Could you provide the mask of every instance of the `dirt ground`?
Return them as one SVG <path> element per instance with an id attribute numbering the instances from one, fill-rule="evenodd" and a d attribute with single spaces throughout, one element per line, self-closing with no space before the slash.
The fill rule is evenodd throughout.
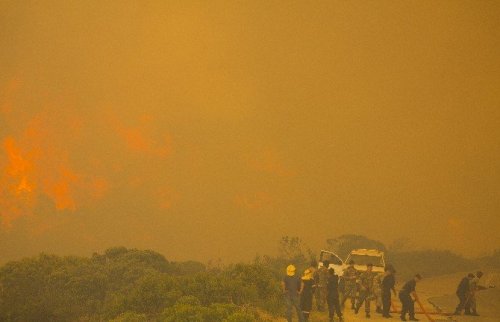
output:
<path id="1" fill-rule="evenodd" d="M 477 298 L 477 309 L 480 317 L 464 316 L 451 316 L 437 313 L 453 313 L 458 302 L 455 292 L 459 282 L 468 272 L 453 274 L 430 278 L 424 278 L 417 286 L 417 291 L 427 312 L 432 312 L 431 317 L 433 321 L 482 322 L 500 322 L 500 288 L 493 288 L 479 292 Z M 389 319 L 383 318 L 380 314 L 373 312 L 376 310 L 372 302 L 371 317 L 366 319 L 363 307 L 357 315 L 350 309 L 344 309 L 344 321 L 382 321 L 386 322 L 391 321 L 400 321 L 398 313 L 390 313 L 393 317 Z M 485 286 L 493 285 L 500 286 L 500 270 L 494 271 L 489 271 L 484 270 L 485 274 L 481 280 L 481 284 Z M 312 311 L 309 322 L 324 322 L 328 321 L 328 316 L 327 312 Z M 422 321 L 430 321 L 424 314 L 420 313 L 415 316 Z M 393 299 L 394 303 L 399 310 L 401 306 L 399 299 Z M 398 290 L 404 283 L 400 280 L 396 288 Z M 421 311 L 416 304 L 416 312 Z M 287 321 L 284 319 L 280 319 L 276 321 Z M 293 321 L 297 321 L 295 315 Z"/>

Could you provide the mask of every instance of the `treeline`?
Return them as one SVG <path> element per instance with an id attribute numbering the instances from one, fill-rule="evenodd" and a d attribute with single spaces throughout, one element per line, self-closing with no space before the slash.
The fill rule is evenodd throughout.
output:
<path id="1" fill-rule="evenodd" d="M 351 250 L 357 248 L 378 249 L 385 252 L 385 262 L 391 264 L 396 268 L 398 279 L 403 280 L 410 278 L 417 272 L 421 274 L 425 277 L 437 276 L 441 275 L 474 270 L 480 268 L 500 268 L 500 250 L 496 250 L 492 255 L 478 258 L 467 258 L 447 250 L 415 250 L 410 241 L 406 239 L 401 239 L 394 241 L 392 245 L 387 246 L 382 242 L 368 238 L 361 235 L 347 234 L 332 239 L 328 239 L 326 248 L 338 254 L 341 258 L 345 259 Z"/>
<path id="2" fill-rule="evenodd" d="M 284 305 L 280 288 L 280 282 L 286 266 L 293 262 L 300 273 L 317 259 L 318 252 L 312 252 L 298 237 L 283 237 L 280 242 L 278 256 L 258 256 L 250 263 L 239 263 L 226 266 L 208 267 L 196 261 L 172 262 L 154 251 L 130 249 L 120 247 L 108 249 L 102 254 L 95 254 L 90 257 L 61 256 L 42 254 L 36 257 L 10 262 L 0 268 L 0 321 L 103 321 L 126 322 L 156 321 L 201 322 L 226 321 L 240 322 L 253 321 L 272 321 L 274 316 L 283 314 Z M 350 250 L 357 248 L 376 248 L 386 252 L 386 262 L 396 266 L 398 280 L 405 280 L 417 272 L 427 277 L 482 268 L 500 268 L 500 250 L 479 259 L 467 259 L 449 251 L 433 250 L 411 250 L 403 240 L 389 247 L 378 241 L 357 235 L 344 235 L 328 240 L 325 248 L 335 252 L 345 259 Z"/>
<path id="3" fill-rule="evenodd" d="M 0 321 L 201 321 L 245 321 L 266 320 L 264 312 L 279 314 L 282 306 L 278 279 L 276 275 L 262 264 L 235 264 L 223 268 L 207 269 L 203 264 L 195 262 L 176 263 L 167 261 L 162 255 L 152 251 L 121 248 L 107 249 L 104 254 L 95 254 L 91 257 L 64 257 L 42 254 L 37 257 L 8 263 L 0 268 Z"/>

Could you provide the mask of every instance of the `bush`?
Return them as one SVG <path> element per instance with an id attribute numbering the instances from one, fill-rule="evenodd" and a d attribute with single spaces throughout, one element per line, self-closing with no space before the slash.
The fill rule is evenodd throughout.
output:
<path id="1" fill-rule="evenodd" d="M 119 315 L 119 316 L 114 319 L 110 320 L 110 322 L 146 322 L 148 321 L 146 315 L 133 312 L 126 312 Z"/>
<path id="2" fill-rule="evenodd" d="M 251 322 L 256 321 L 255 317 L 252 315 L 248 313 L 241 312 L 237 312 L 229 316 L 227 319 L 223 320 L 225 322 Z"/>
<path id="3" fill-rule="evenodd" d="M 166 309 L 161 316 L 159 320 L 166 322 L 201 322 L 224 321 L 240 309 L 237 306 L 232 304 L 213 304 L 209 306 L 202 306 L 200 300 L 192 296 L 186 296 L 181 298 L 180 298 L 174 306 Z"/>

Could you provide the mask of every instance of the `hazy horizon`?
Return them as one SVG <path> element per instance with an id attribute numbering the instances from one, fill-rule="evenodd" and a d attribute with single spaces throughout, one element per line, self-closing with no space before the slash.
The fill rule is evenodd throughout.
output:
<path id="1" fill-rule="evenodd" d="M 416 248 L 448 249 L 470 258 L 500 249 L 500 90 L 500 3 L 491 1 L 433 1 L 319 2 L 314 5 L 297 2 L 267 1 L 246 2 L 150 1 L 52 1 L 36 2 L 4 1 L 0 3 L 0 229 L 0 257 L 3 262 L 42 252 L 87 255 L 115 246 L 154 250 L 171 260 L 250 260 L 257 254 L 275 254 L 281 236 L 298 236 L 315 251 L 326 245 L 326 239 L 349 233 L 364 235 L 388 245 L 396 239 L 409 238 Z"/>

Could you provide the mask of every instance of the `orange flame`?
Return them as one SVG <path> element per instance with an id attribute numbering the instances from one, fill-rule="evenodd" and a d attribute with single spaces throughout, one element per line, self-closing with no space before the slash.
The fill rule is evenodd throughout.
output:
<path id="1" fill-rule="evenodd" d="M 71 170 L 63 167 L 59 171 L 59 179 L 55 181 L 55 182 L 49 179 L 46 182 L 45 187 L 45 193 L 53 199 L 55 203 L 57 209 L 62 210 L 76 210 L 76 204 L 74 196 L 74 191 L 73 184 L 79 182 L 79 176 Z"/>
<path id="2" fill-rule="evenodd" d="M 24 176 L 32 167 L 31 163 L 26 158 L 22 156 L 22 152 L 20 150 L 16 145 L 15 140 L 11 137 L 7 137 L 4 141 L 4 145 L 9 161 L 9 165 L 7 169 L 7 173 L 11 176 L 15 177 Z"/>
<path id="3" fill-rule="evenodd" d="M 10 228 L 13 222 L 20 217 L 32 215 L 35 204 L 41 194 L 49 197 L 53 202 L 57 210 L 76 210 L 79 202 L 85 200 L 88 196 L 92 199 L 98 199 L 104 197 L 109 189 L 109 183 L 105 178 L 85 174 L 75 171 L 67 158 L 63 141 L 58 140 L 57 132 L 59 123 L 53 123 L 50 112 L 45 111 L 31 118 L 23 132 L 13 126 L 13 130 L 19 133 L 16 138 L 9 136 L 3 138 L 0 153 L 0 216 L 1 225 L 5 228 Z M 71 126 L 77 124 L 83 126 L 74 116 L 66 121 Z M 9 119 L 12 123 L 15 120 Z"/>
<path id="4" fill-rule="evenodd" d="M 156 139 L 152 132 L 154 128 L 151 123 L 152 117 L 148 115 L 140 117 L 141 124 L 133 126 L 127 126 L 117 117 L 113 115 L 108 117 L 111 125 L 130 151 L 137 153 L 141 153 L 157 157 L 166 158 L 172 153 L 172 138 L 168 134 Z"/>

